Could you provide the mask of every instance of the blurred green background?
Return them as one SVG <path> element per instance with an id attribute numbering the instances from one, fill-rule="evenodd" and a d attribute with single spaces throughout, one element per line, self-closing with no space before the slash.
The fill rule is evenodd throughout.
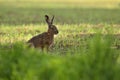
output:
<path id="1" fill-rule="evenodd" d="M 119 24 L 120 20 L 119 18 L 120 16 L 120 1 L 118 0 L 0 0 L 0 24 L 33 24 L 40 24 L 45 22 L 44 19 L 44 15 L 46 14 L 51 15 L 55 15 L 56 17 L 56 21 L 54 22 L 61 24 L 79 24 L 83 23 L 94 24 L 104 23 L 115 24 Z"/>

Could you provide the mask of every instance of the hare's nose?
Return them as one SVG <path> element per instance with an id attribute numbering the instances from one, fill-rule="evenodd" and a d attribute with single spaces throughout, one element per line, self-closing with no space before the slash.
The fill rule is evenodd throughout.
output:
<path id="1" fill-rule="evenodd" d="M 56 31 L 55 34 L 58 34 L 60 32 Z"/>
<path id="2" fill-rule="evenodd" d="M 57 30 L 57 35 L 59 33 Z"/>

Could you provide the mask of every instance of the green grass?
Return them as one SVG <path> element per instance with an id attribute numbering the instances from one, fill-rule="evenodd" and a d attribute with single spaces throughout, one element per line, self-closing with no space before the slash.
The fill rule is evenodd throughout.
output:
<path id="1" fill-rule="evenodd" d="M 119 20 L 120 14 L 120 0 L 100 0 L 102 1 L 96 0 L 57 0 L 28 0 L 0 0 L 0 80 L 120 80 L 120 75 L 119 77 L 120 71 L 120 18 Z M 51 16 L 55 14 L 55 19 L 54 23 L 57 27 L 59 31 L 59 34 L 55 36 L 54 45 L 48 52 L 39 50 L 41 49 L 28 48 L 26 42 L 32 37 L 43 32 L 47 31 L 47 25 L 45 22 L 44 15 L 47 14 Z"/>
<path id="2" fill-rule="evenodd" d="M 19 42 L 12 44 L 12 46 L 8 48 L 6 47 L 5 47 L 1 50 L 0 51 L 0 62 L 1 60 L 0 68 L 1 72 L 0 73 L 0 78 L 3 80 L 24 80 L 22 79 L 29 80 L 34 80 L 32 79 L 41 80 L 49 80 L 47 79 L 54 80 L 74 80 L 72 79 L 79 80 L 79 79 L 86 80 L 97 80 L 101 79 L 105 80 L 107 79 L 118 80 L 120 79 L 119 75 L 120 71 L 119 64 L 119 50 L 111 48 L 113 42 L 113 37 L 109 36 L 105 36 L 95 35 L 97 36 L 90 38 L 86 38 L 90 41 L 83 40 L 80 44 L 86 43 L 87 41 L 87 48 L 85 48 L 86 46 L 84 46 L 80 47 L 75 45 L 77 44 L 71 45 L 71 48 L 67 46 L 60 46 L 59 49 L 58 47 L 59 45 L 64 44 L 70 44 L 70 42 L 72 38 L 68 38 L 70 39 L 66 41 L 64 39 L 63 43 L 55 44 L 56 45 L 55 48 L 58 48 L 57 51 L 54 50 L 50 52 L 42 52 L 38 50 L 32 49 L 27 48 L 23 43 L 24 42 Z M 75 39 L 74 41 L 72 40 L 73 43 L 76 43 L 76 39 L 74 38 Z M 56 41 L 59 42 L 59 40 Z M 60 41 L 62 40 L 61 38 Z M 66 49 L 68 48 L 69 50 Z M 64 50 L 64 54 L 63 52 Z"/>
<path id="3" fill-rule="evenodd" d="M 14 0 L 11 1 L 7 0 L 1 0 L 0 5 L 0 24 L 22 25 L 23 24 L 38 24 L 45 23 L 44 19 L 44 15 L 47 14 L 51 15 L 55 15 L 56 23 L 65 24 L 82 24 L 80 23 L 87 24 L 97 24 L 102 23 L 115 24 L 119 24 L 120 20 L 119 18 L 120 16 L 120 7 L 119 5 L 120 1 L 107 1 L 109 0 L 103 1 L 80 1 L 80 2 L 76 0 L 76 1 L 72 2 L 74 1 L 60 1 L 62 2 L 53 1 L 53 0 L 49 2 L 47 1 L 37 1 L 39 0 L 34 1 Z M 109 7 L 106 6 L 108 3 Z M 103 7 L 99 7 L 99 5 L 101 6 Z"/>
<path id="4" fill-rule="evenodd" d="M 24 9 L 18 8 L 20 9 L 12 8 L 11 8 L 8 10 L 5 9 L 5 10 L 1 12 L 0 24 L 9 24 L 14 25 L 31 24 L 38 24 L 45 23 L 44 16 L 46 14 L 51 15 L 55 15 L 55 23 L 64 24 L 93 24 L 105 23 L 112 24 L 119 24 L 120 20 L 119 17 L 120 17 L 119 13 L 120 15 L 120 9 L 105 9 L 97 8 L 99 9 L 93 8 L 76 8 L 68 9 L 70 8 L 58 9 L 52 9 L 36 8 L 30 8 Z"/>

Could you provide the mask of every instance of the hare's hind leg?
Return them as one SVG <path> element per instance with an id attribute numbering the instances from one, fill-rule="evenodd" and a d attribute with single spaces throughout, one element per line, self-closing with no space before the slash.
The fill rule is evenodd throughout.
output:
<path id="1" fill-rule="evenodd" d="M 43 51 L 44 50 L 44 46 L 42 46 L 39 48 Z"/>

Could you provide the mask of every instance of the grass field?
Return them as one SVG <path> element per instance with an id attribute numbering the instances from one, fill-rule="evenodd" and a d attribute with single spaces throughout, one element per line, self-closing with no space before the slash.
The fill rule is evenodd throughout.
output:
<path id="1" fill-rule="evenodd" d="M 102 1 L 96 0 L 43 0 L 45 1 L 39 0 L 0 0 L 0 80 L 120 80 L 119 73 L 120 75 L 120 17 L 120 0 L 100 0 Z M 59 31 L 59 34 L 55 36 L 54 46 L 50 50 L 49 52 L 43 51 L 43 52 L 38 49 L 28 48 L 26 43 L 31 37 L 48 30 L 47 24 L 45 22 L 44 15 L 47 14 L 51 16 L 55 14 L 55 19 L 54 23 L 57 27 Z"/>

